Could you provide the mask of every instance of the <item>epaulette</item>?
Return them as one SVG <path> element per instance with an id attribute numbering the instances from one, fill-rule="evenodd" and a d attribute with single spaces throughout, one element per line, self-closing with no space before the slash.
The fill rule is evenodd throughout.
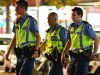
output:
<path id="1" fill-rule="evenodd" d="M 63 26 L 59 25 L 58 26 L 57 30 L 60 28 L 65 28 Z"/>
<path id="2" fill-rule="evenodd" d="M 57 31 L 60 27 L 65 28 L 59 25 L 58 26 L 56 30 Z M 50 30 L 50 28 L 45 31 L 47 32 L 51 31 Z"/>
<path id="3" fill-rule="evenodd" d="M 74 23 L 73 23 L 68 27 L 70 28 L 74 26 Z M 89 23 L 86 21 L 81 22 L 85 24 L 85 25 Z"/>
<path id="4" fill-rule="evenodd" d="M 69 26 L 74 27 L 74 23 L 73 23 Z"/>
<path id="5" fill-rule="evenodd" d="M 84 24 L 88 24 L 88 22 L 87 21 L 83 21 Z"/>
<path id="6" fill-rule="evenodd" d="M 35 21 L 37 23 L 38 23 L 36 19 L 33 17 L 29 15 L 28 17 L 29 17 Z"/>
<path id="7" fill-rule="evenodd" d="M 69 26 L 69 28 L 70 30 L 73 26 L 74 28 L 74 23 L 70 23 L 72 24 Z"/>

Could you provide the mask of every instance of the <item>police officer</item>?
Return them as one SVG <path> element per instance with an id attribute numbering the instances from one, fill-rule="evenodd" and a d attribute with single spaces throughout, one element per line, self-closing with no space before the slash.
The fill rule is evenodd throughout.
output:
<path id="1" fill-rule="evenodd" d="M 68 40 L 69 38 L 68 43 L 67 41 L 64 49 L 65 50 L 63 50 L 61 58 L 63 64 L 64 58 L 64 54 L 66 53 L 70 55 L 71 61 L 68 67 L 68 75 L 87 75 L 89 63 L 92 59 L 93 60 L 97 52 L 99 43 L 98 40 L 99 40 L 94 31 L 92 28 L 92 26 L 87 22 L 82 20 L 83 12 L 83 11 L 80 7 L 76 7 L 72 9 L 72 18 L 73 22 L 69 28 L 68 33 Z"/>
<path id="2" fill-rule="evenodd" d="M 58 24 L 58 17 L 57 13 L 53 12 L 51 12 L 50 14 L 49 12 L 48 19 L 48 23 L 50 27 L 46 32 L 46 38 L 45 42 L 42 44 L 40 48 L 43 50 L 45 50 L 45 55 L 50 62 L 50 68 L 49 75 L 63 75 L 63 67 L 61 63 L 61 54 L 64 46 L 67 40 L 67 36 L 66 33 L 67 35 L 67 30 L 63 27 Z M 44 44 L 45 46 L 42 45 Z"/>
<path id="3" fill-rule="evenodd" d="M 13 30 L 15 33 L 14 37 L 11 43 L 7 53 L 6 55 L 6 59 L 9 60 L 9 58 L 8 58 L 11 50 L 13 47 L 17 56 L 17 60 L 16 71 L 16 75 L 32 75 L 32 70 L 34 65 L 35 59 L 37 56 L 38 58 L 38 53 L 40 42 L 40 37 L 38 29 L 36 20 L 31 16 L 27 14 L 29 13 L 27 13 L 28 3 L 25 1 L 17 1 L 16 3 L 17 5 L 15 11 L 16 9 L 16 11 L 20 16 L 17 20 L 15 26 L 14 25 L 14 30 Z M 15 49 L 14 47 L 15 45 Z"/>

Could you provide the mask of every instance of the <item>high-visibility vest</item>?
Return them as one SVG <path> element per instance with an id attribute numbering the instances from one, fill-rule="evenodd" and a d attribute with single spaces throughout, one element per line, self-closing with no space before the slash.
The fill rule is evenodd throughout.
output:
<path id="1" fill-rule="evenodd" d="M 81 48 L 81 44 L 80 46 L 81 43 L 83 48 L 84 47 L 91 46 L 93 43 L 92 39 L 88 36 L 86 35 L 84 35 L 84 29 L 85 23 L 83 22 L 75 31 L 75 29 L 72 25 L 70 29 L 71 43 L 71 48 L 76 49 L 77 48 Z"/>
<path id="2" fill-rule="evenodd" d="M 21 47 L 19 48 L 29 45 L 31 46 L 36 45 L 36 40 L 35 36 L 32 32 L 31 33 L 29 29 L 30 25 L 30 18 L 29 16 L 23 24 L 21 28 L 20 22 L 19 21 L 16 25 L 15 23 L 16 36 L 16 47 Z"/>
<path id="3" fill-rule="evenodd" d="M 64 28 L 62 26 L 58 26 L 58 28 L 51 33 L 50 34 L 50 30 L 47 31 L 46 38 L 47 38 L 46 41 L 46 52 L 47 54 L 51 54 L 55 47 L 57 49 L 59 53 L 61 53 L 63 49 L 63 44 L 60 37 L 60 32 L 61 28 Z"/>

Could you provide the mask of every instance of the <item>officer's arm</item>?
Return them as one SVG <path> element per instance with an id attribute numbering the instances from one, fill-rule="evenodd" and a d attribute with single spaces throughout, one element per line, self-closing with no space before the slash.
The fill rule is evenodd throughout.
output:
<path id="1" fill-rule="evenodd" d="M 67 31 L 68 33 L 67 29 L 63 28 L 62 28 L 60 32 L 60 37 L 63 44 L 65 46 L 66 43 L 68 39 L 67 40 L 68 35 L 67 37 Z"/>
<path id="2" fill-rule="evenodd" d="M 16 36 L 14 34 L 14 37 L 11 42 L 10 44 L 10 48 L 9 46 L 6 56 L 6 60 L 10 60 L 8 58 L 11 51 L 14 47 L 16 43 Z"/>
<path id="3" fill-rule="evenodd" d="M 35 32 L 36 42 L 36 46 L 35 50 L 39 50 L 40 42 L 41 38 L 40 37 L 39 32 Z"/>
<path id="4" fill-rule="evenodd" d="M 90 61 L 94 60 L 96 54 L 99 46 L 99 39 L 96 34 L 92 27 L 93 26 L 88 24 L 86 25 L 85 26 L 85 31 L 88 31 L 84 34 L 86 34 L 93 39 L 94 43 L 93 42 L 94 47 L 93 51 L 90 57 Z"/>
<path id="5" fill-rule="evenodd" d="M 93 38 L 94 42 L 94 49 L 90 57 L 90 61 L 94 60 L 96 54 L 99 46 L 99 41 L 98 37 L 94 37 L 96 38 Z"/>
<path id="6" fill-rule="evenodd" d="M 35 20 L 32 16 L 30 22 L 30 26 L 29 30 L 34 33 L 32 34 L 35 34 L 36 40 L 36 45 L 35 50 L 39 50 L 40 42 L 41 39 L 40 36 L 38 29 L 38 25 L 36 19 Z"/>
<path id="7" fill-rule="evenodd" d="M 14 38 L 12 40 L 10 44 L 10 48 L 9 46 L 8 52 L 10 52 L 13 47 L 14 49 L 14 47 L 16 43 L 16 35 L 14 35 Z"/>
<path id="8" fill-rule="evenodd" d="M 68 52 L 70 47 L 71 47 L 71 41 L 70 34 L 70 30 L 68 30 L 67 36 L 67 40 L 64 48 L 63 53 Z"/>
<path id="9" fill-rule="evenodd" d="M 66 43 L 66 44 L 64 48 L 61 56 L 61 61 L 63 65 L 64 63 L 64 59 L 65 61 L 64 56 L 66 52 L 67 54 L 71 46 L 71 40 L 69 39 Z"/>
<path id="10" fill-rule="evenodd" d="M 66 43 L 65 47 L 64 48 L 63 53 L 68 53 L 69 50 L 71 46 L 71 40 L 69 39 Z"/>
<path id="11" fill-rule="evenodd" d="M 93 54 L 96 54 L 99 46 L 99 41 L 100 41 L 98 37 L 97 36 L 93 39 L 94 41 L 94 49 Z"/>
<path id="12" fill-rule="evenodd" d="M 42 52 L 46 50 L 46 42 L 44 41 L 40 46 L 40 51 Z"/>
<path id="13" fill-rule="evenodd" d="M 92 38 L 94 42 L 93 45 L 94 43 L 94 50 L 92 54 L 95 55 L 97 52 L 99 45 L 99 39 L 96 34 L 91 25 L 87 24 L 86 26 L 85 24 L 85 31 L 88 31 L 86 32 L 88 36 Z"/>

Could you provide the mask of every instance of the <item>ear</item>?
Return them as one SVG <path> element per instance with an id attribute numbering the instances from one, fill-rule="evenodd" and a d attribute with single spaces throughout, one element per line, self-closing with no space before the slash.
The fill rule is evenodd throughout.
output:
<path id="1" fill-rule="evenodd" d="M 55 18 L 55 22 L 56 21 L 59 19 Z"/>

